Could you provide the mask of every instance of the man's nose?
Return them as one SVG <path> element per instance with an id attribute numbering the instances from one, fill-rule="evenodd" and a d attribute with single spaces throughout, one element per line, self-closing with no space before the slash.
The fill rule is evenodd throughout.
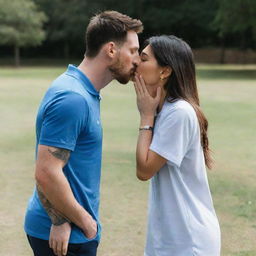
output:
<path id="1" fill-rule="evenodd" d="M 134 63 L 137 67 L 141 62 L 141 59 L 139 55 L 137 55 L 134 59 Z"/>

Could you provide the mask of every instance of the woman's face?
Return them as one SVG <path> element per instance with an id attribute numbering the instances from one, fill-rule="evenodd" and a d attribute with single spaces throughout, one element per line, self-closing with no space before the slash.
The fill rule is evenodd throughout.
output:
<path id="1" fill-rule="evenodd" d="M 141 53 L 140 58 L 141 56 L 141 61 L 137 68 L 137 73 L 141 75 L 142 75 L 146 85 L 149 86 L 155 86 L 159 85 L 161 80 L 160 81 L 161 72 L 163 68 L 162 67 L 158 65 L 157 61 L 154 56 L 152 49 L 150 45 L 146 46 Z"/>

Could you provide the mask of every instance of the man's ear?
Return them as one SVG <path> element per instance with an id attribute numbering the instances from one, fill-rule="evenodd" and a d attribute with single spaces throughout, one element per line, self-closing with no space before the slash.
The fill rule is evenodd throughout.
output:
<path id="1" fill-rule="evenodd" d="M 106 49 L 104 49 L 107 56 L 111 58 L 111 59 L 115 58 L 116 55 L 118 50 L 117 45 L 113 42 L 109 42 L 103 47 Z"/>

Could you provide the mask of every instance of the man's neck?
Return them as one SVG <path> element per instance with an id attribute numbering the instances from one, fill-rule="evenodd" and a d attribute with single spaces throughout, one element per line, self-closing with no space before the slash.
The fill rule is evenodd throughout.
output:
<path id="1" fill-rule="evenodd" d="M 97 91 L 99 91 L 103 88 L 109 83 L 113 80 L 113 76 L 104 63 L 100 58 L 94 58 L 92 59 L 85 57 L 78 67 L 78 69 L 82 71 L 88 78 L 94 86 Z"/>

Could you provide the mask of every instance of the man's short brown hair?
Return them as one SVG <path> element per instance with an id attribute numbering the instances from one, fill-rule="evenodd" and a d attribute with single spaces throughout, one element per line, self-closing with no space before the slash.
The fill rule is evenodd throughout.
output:
<path id="1" fill-rule="evenodd" d="M 128 31 L 134 31 L 138 33 L 142 32 L 143 28 L 142 22 L 137 19 L 133 19 L 126 15 L 120 13 L 116 11 L 106 11 L 98 14 L 92 17 L 86 31 L 86 51 L 85 55 L 88 57 L 95 57 L 99 52 L 102 45 L 108 42 L 113 41 L 121 44 L 125 41 Z"/>

